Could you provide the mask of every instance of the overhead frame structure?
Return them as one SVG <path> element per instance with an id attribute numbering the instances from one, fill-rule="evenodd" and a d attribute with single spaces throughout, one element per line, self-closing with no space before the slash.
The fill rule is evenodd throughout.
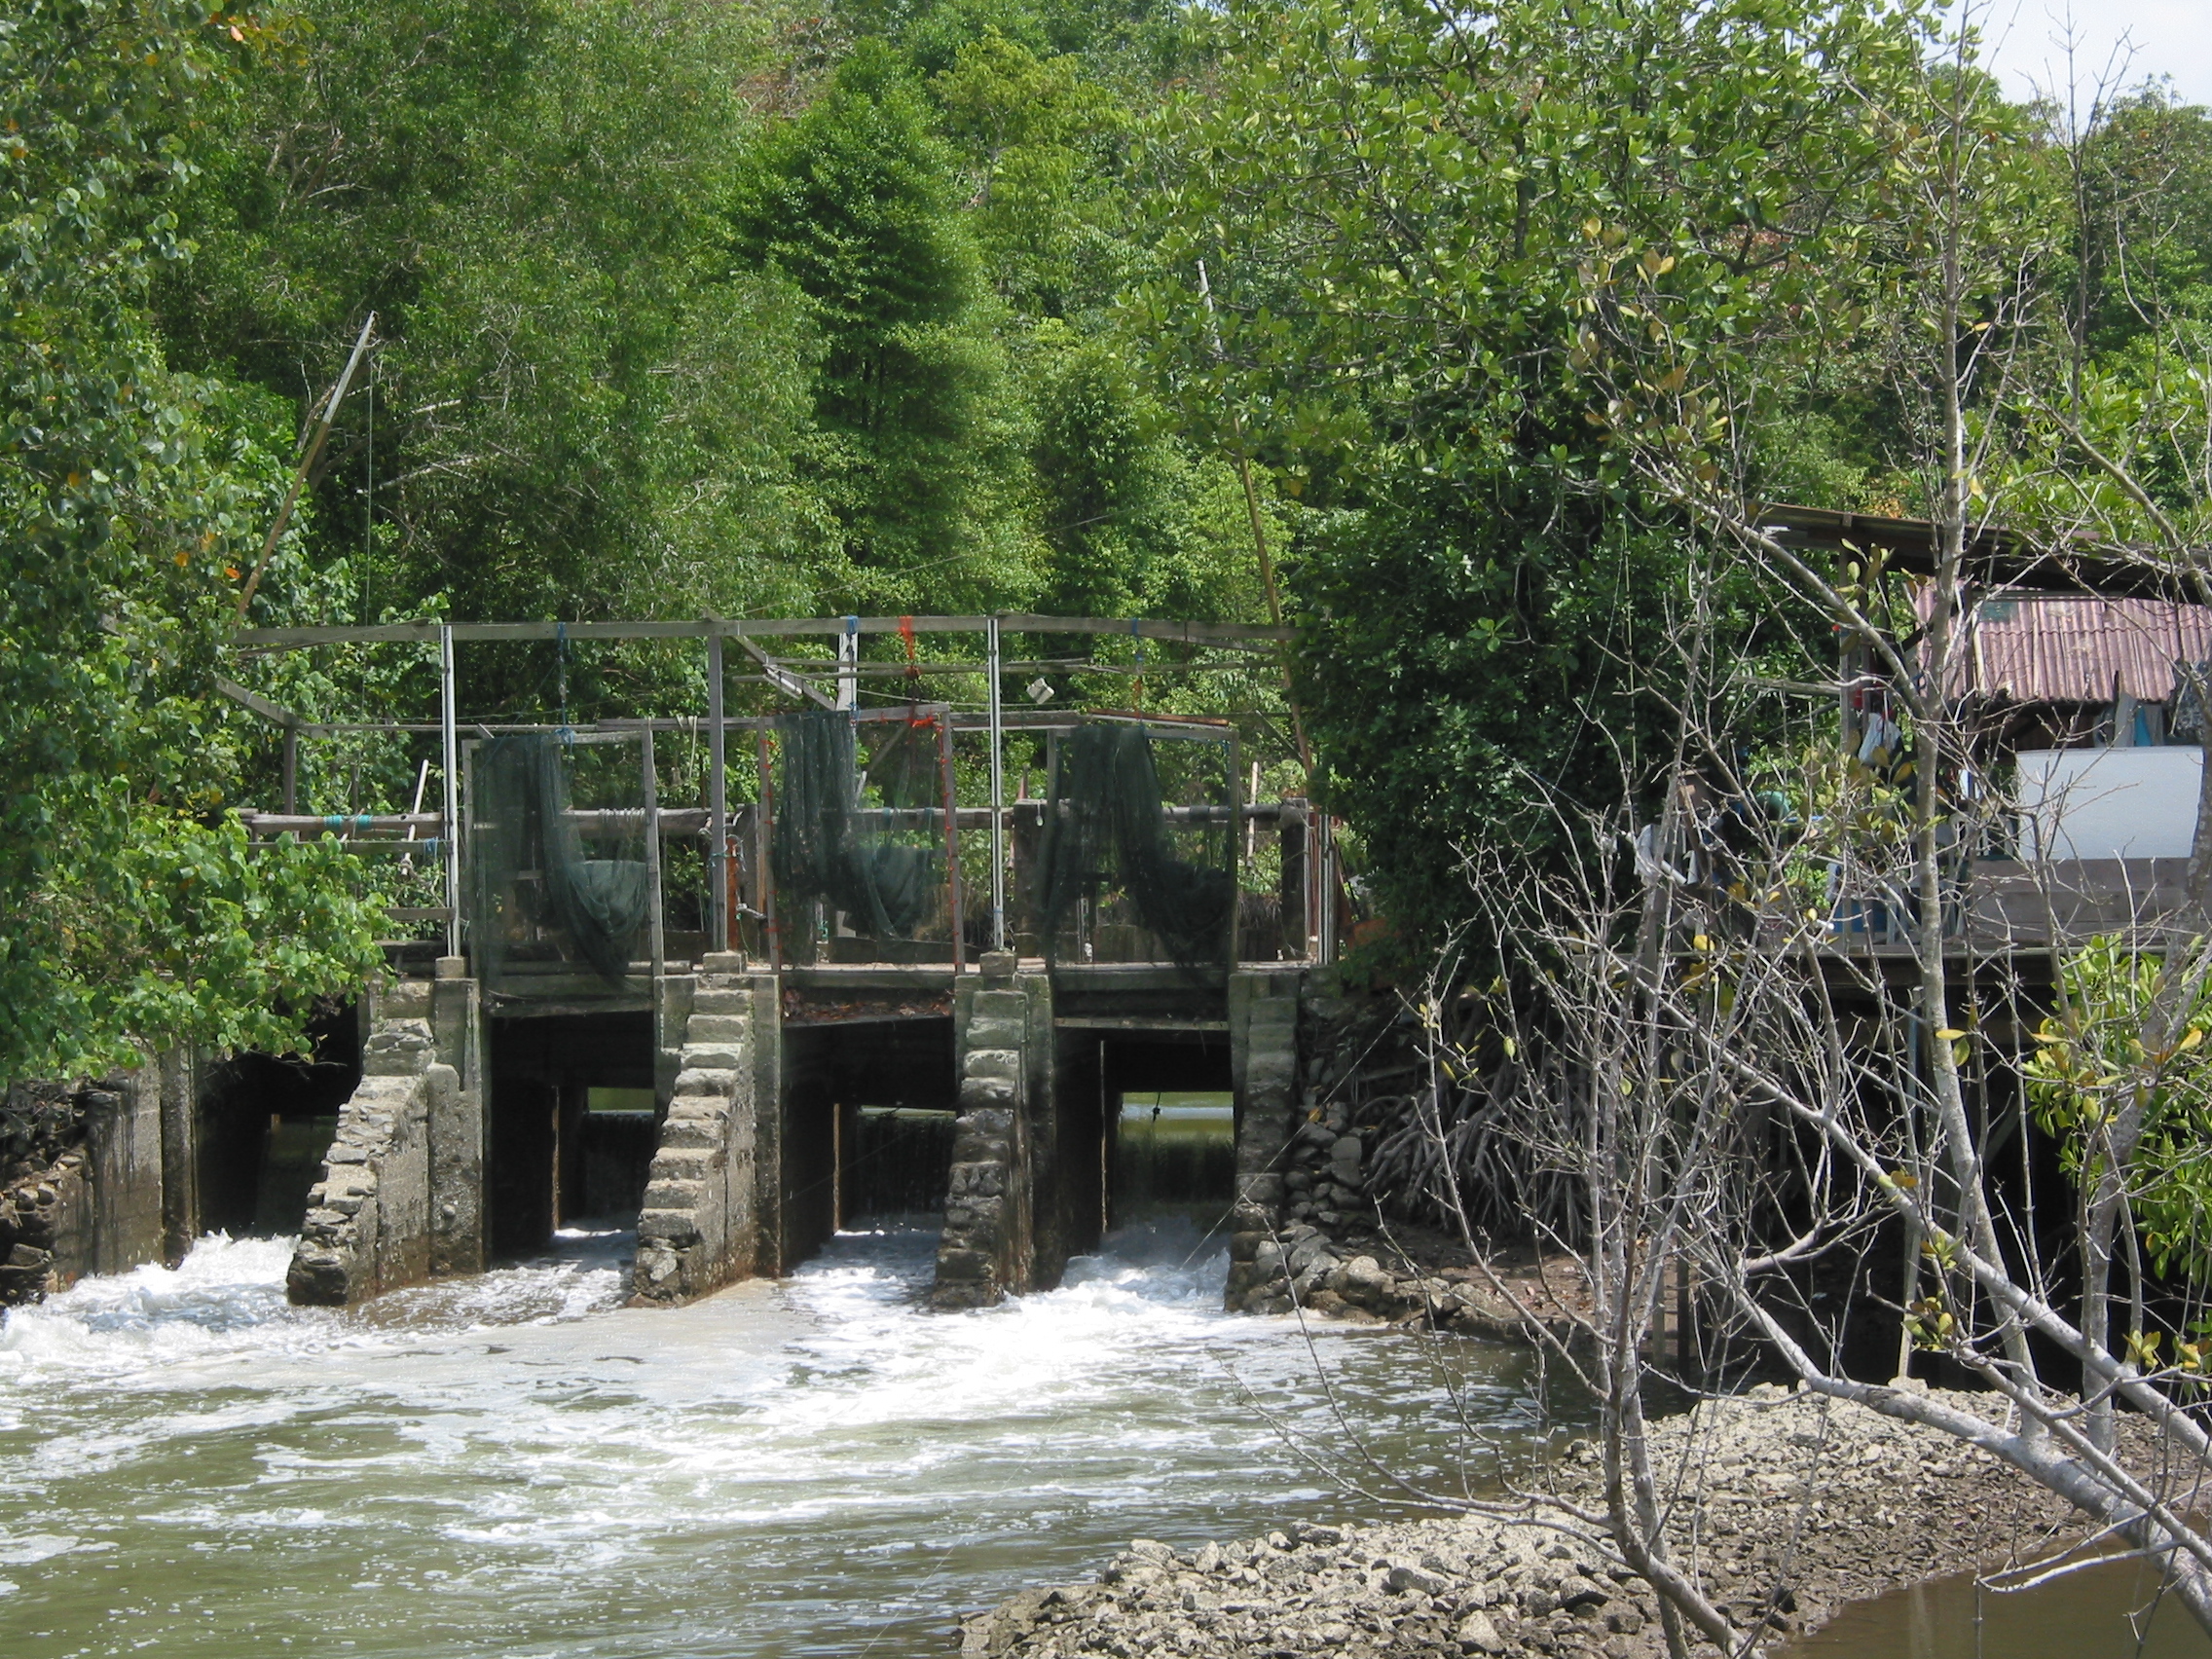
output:
<path id="1" fill-rule="evenodd" d="M 987 730 L 990 755 L 991 934 L 994 949 L 1006 947 L 1004 741 L 1007 730 L 1064 730 L 1079 722 L 1072 713 L 1004 710 L 1002 677 L 1016 671 L 1131 672 L 1128 665 L 1073 660 L 1006 661 L 1002 644 L 1005 633 L 1128 638 L 1141 642 L 1217 646 L 1254 654 L 1293 642 L 1296 631 L 1286 627 L 1148 619 L 1002 613 L 669 621 L 457 623 L 443 622 L 240 629 L 231 644 L 242 652 L 283 651 L 332 645 L 393 644 L 435 645 L 439 655 L 439 717 L 435 724 L 404 721 L 312 722 L 225 679 L 216 682 L 221 694 L 282 727 L 286 749 L 285 815 L 293 817 L 296 742 L 302 734 L 326 737 L 344 731 L 438 732 L 444 776 L 441 836 L 447 954 L 461 953 L 461 879 L 459 839 L 461 733 L 636 731 L 649 758 L 654 731 L 707 732 L 709 739 L 710 929 L 717 949 L 729 949 L 734 921 L 728 896 L 726 738 L 731 728 L 756 730 L 762 745 L 775 718 L 726 714 L 723 642 L 734 638 L 763 672 L 743 677 L 818 705 L 833 702 L 816 679 L 834 686 L 834 703 L 866 719 L 855 706 L 862 678 L 981 673 L 988 688 L 982 718 L 962 719 L 940 703 L 944 745 L 956 729 Z M 569 724 L 462 721 L 457 707 L 456 647 L 461 644 L 702 640 L 708 652 L 708 712 L 703 718 L 652 718 Z M 874 635 L 981 634 L 986 645 L 983 660 L 866 663 L 859 659 L 859 638 Z M 1127 720 L 1165 730 L 1220 731 L 1229 721 L 1107 711 L 1080 719 Z M 772 657 L 756 640 L 828 638 L 837 654 L 823 659 Z M 1155 663 L 1149 672 L 1202 672 L 1241 667 L 1236 663 Z M 651 862 L 658 866 L 658 799 L 646 808 Z M 1231 822 L 1243 815 L 1239 778 L 1232 778 Z M 1318 861 L 1324 871 L 1333 866 L 1325 820 Z M 947 805 L 948 834 L 963 814 Z"/>

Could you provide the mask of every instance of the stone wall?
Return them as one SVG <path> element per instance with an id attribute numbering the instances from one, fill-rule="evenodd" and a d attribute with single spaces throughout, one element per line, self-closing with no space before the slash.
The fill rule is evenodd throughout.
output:
<path id="1" fill-rule="evenodd" d="M 1233 974 L 1228 983 L 1233 1074 L 1237 1105 L 1236 1182 L 1232 1222 L 1231 1264 L 1225 1290 L 1226 1307 L 1238 1309 L 1271 1274 L 1256 1260 L 1280 1226 L 1285 1197 L 1284 1168 L 1289 1146 L 1300 1123 L 1299 1073 L 1299 1009 L 1305 974 L 1294 971 Z"/>
<path id="2" fill-rule="evenodd" d="M 486 1265 L 484 1029 L 479 985 L 464 977 L 464 958 L 438 958 L 434 980 L 403 979 L 369 987 L 362 1014 L 369 1033 L 363 1047 L 361 1082 L 343 1108 L 321 1180 L 310 1191 L 309 1206 L 286 1280 L 289 1299 L 301 1305 L 344 1306 L 433 1277 L 481 1272 Z"/>
<path id="3" fill-rule="evenodd" d="M 347 1306 L 430 1276 L 432 1258 L 432 1119 L 452 1110 L 459 1094 L 458 1072 L 437 1059 L 431 1024 L 424 1018 L 382 1016 L 364 1048 L 362 1081 L 342 1111 L 321 1180 L 310 1191 L 310 1205 L 287 1275 L 287 1297 L 298 1305 Z"/>
<path id="4" fill-rule="evenodd" d="M 761 1270 L 761 1038 L 779 1017 L 774 979 L 742 972 L 742 960 L 734 955 L 709 955 L 691 992 L 668 1105 L 640 1217 L 633 1285 L 636 1306 L 683 1303 Z"/>
<path id="5" fill-rule="evenodd" d="M 151 1064 L 94 1085 L 23 1085 L 8 1092 L 6 1124 L 0 1126 L 0 1306 L 31 1302 L 87 1274 L 121 1272 L 163 1257 L 162 1068 Z"/>
<path id="6" fill-rule="evenodd" d="M 1013 953 L 986 953 L 981 960 L 981 983 L 961 987 L 958 1113 L 944 1224 L 940 1236 L 931 1304 L 945 1309 L 984 1306 L 1030 1289 L 1036 1282 L 1035 1189 L 1035 1135 L 1031 1119 L 1051 1056 L 1051 1019 L 1049 982 L 1044 975 L 1016 975 Z"/>

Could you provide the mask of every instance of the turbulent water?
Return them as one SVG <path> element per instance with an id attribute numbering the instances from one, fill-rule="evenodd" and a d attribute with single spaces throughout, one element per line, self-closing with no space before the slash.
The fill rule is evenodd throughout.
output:
<path id="1" fill-rule="evenodd" d="M 1518 1350 L 1370 1333 L 1309 1338 L 1287 1321 L 1227 1318 L 1217 1310 L 1225 1260 L 1187 1224 L 1162 1220 L 1073 1265 L 1064 1288 L 969 1314 L 921 1311 L 936 1235 L 913 1229 L 844 1235 L 791 1281 L 747 1285 L 678 1310 L 621 1309 L 627 1235 L 571 1235 L 548 1261 L 390 1297 L 357 1312 L 288 1309 L 281 1290 L 289 1241 L 205 1239 L 182 1266 L 88 1281 L 0 1324 L 0 1649 L 13 1659 L 136 1653 L 499 1654 L 519 1659 L 944 1653 L 955 1615 L 1028 1584 L 1084 1574 L 1133 1535 L 1195 1544 L 1314 1513 L 1373 1513 L 1406 1493 L 1486 1484 L 1544 1427 L 1530 1361 Z"/>

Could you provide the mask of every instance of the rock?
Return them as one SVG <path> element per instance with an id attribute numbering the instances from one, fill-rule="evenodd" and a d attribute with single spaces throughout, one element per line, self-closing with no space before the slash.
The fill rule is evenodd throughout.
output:
<path id="1" fill-rule="evenodd" d="M 1410 1592 L 1432 1597 L 1443 1593 L 1449 1586 L 1449 1581 L 1441 1575 L 1420 1567 L 1401 1564 L 1391 1567 L 1385 1579 L 1386 1588 L 1393 1592 L 1406 1593 Z"/>
<path id="2" fill-rule="evenodd" d="M 1577 1611 L 1603 1604 L 1610 1598 L 1610 1592 L 1593 1579 L 1576 1574 L 1568 1576 L 1558 1586 L 1556 1594 L 1560 1605 L 1573 1611 Z"/>
<path id="3" fill-rule="evenodd" d="M 1327 1286 L 1348 1303 L 1375 1312 L 1394 1310 L 1398 1302 L 1396 1280 L 1371 1256 L 1353 1256 L 1331 1275 Z"/>
<path id="4" fill-rule="evenodd" d="M 1505 1651 L 1505 1643 L 1490 1617 L 1478 1609 L 1469 1613 L 1458 1622 L 1455 1634 L 1462 1652 L 1473 1654 L 1498 1654 Z"/>

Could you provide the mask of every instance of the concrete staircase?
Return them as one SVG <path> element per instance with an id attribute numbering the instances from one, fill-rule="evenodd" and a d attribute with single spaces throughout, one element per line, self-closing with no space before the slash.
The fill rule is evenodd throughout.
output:
<path id="1" fill-rule="evenodd" d="M 675 1304 L 691 1300 L 756 1272 L 758 1243 L 756 1172 L 757 1149 L 755 1020 L 760 988 L 731 958 L 709 958 L 698 978 L 685 1027 L 674 1090 L 651 1167 L 639 1224 L 633 1286 L 635 1305 Z"/>

